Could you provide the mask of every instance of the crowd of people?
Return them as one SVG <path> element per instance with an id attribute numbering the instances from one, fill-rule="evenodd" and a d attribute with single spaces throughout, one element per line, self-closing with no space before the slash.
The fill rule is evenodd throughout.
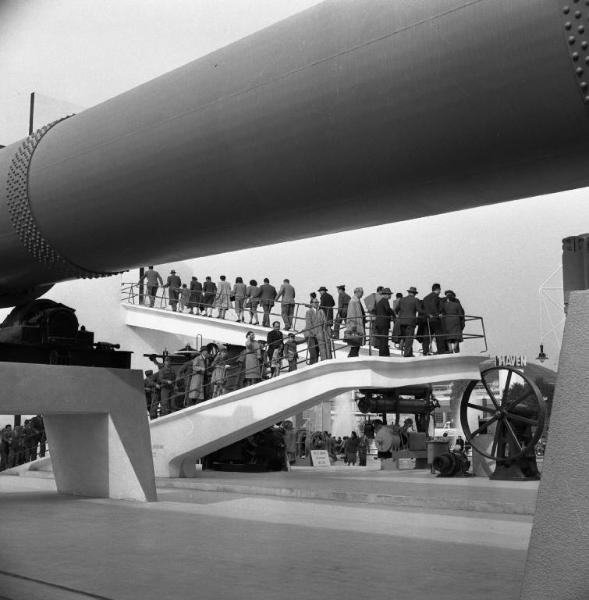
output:
<path id="1" fill-rule="evenodd" d="M 379 356 L 389 356 L 391 342 L 407 357 L 414 356 L 414 339 L 421 343 L 423 355 L 459 352 L 465 325 L 465 312 L 453 289 L 446 290 L 442 296 L 440 283 L 434 283 L 430 292 L 422 299 L 418 298 L 418 290 L 412 285 L 405 295 L 398 292 L 391 304 L 392 292 L 389 287 L 380 286 L 362 300 L 365 290 L 357 286 L 350 297 L 344 284 L 337 286 L 337 302 L 324 285 L 309 294 L 309 300 L 303 303 L 306 308 L 302 332 L 309 349 L 310 364 L 332 357 L 331 339 L 340 339 L 340 331 L 344 328 L 344 339 L 350 346 L 349 357 L 359 356 L 359 349 L 367 340 L 379 350 Z M 260 287 L 253 278 L 247 286 L 241 277 L 236 277 L 233 287 L 222 274 L 216 284 L 209 275 L 202 284 L 195 275 L 187 285 L 172 269 L 165 285 L 160 274 L 151 265 L 139 282 L 146 281 L 149 306 L 154 307 L 159 287 L 168 288 L 168 299 L 172 310 L 225 319 L 229 309 L 233 309 L 238 322 L 244 322 L 248 311 L 250 324 L 259 325 L 258 308 L 262 308 L 262 326 L 269 327 L 274 303 L 280 303 L 283 326 L 277 329 L 294 330 L 294 320 L 296 291 L 288 279 L 284 279 L 278 290 L 266 277 Z"/>
<path id="2" fill-rule="evenodd" d="M 40 415 L 36 415 L 35 417 L 25 420 L 23 425 L 16 425 L 13 427 L 9 424 L 0 430 L 0 471 L 17 466 L 37 459 L 37 457 L 44 457 L 46 453 L 46 438 L 43 420 Z"/>

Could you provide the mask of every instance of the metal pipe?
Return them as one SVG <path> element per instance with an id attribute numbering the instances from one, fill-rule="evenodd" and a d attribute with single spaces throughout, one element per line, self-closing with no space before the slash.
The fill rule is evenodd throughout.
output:
<path id="1" fill-rule="evenodd" d="M 589 60 L 584 29 L 589 10 L 582 2 L 567 7 L 555 0 L 389 0 L 333 0 L 317 6 L 43 130 L 0 151 L 0 170 L 6 181 L 0 192 L 0 292 L 3 304 L 38 294 L 55 282 L 80 277 L 100 276 L 147 264 L 155 264 L 418 217 L 589 185 L 589 120 L 585 59 Z"/>

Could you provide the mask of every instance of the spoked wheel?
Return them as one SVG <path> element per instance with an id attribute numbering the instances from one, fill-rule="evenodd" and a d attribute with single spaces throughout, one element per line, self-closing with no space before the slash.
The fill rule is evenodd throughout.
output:
<path id="1" fill-rule="evenodd" d="M 534 454 L 534 448 L 543 433 L 546 412 L 543 397 L 533 380 L 514 367 L 492 367 L 481 372 L 481 381 L 471 381 L 464 393 L 460 409 L 461 426 L 467 439 L 478 453 L 499 463 Z M 484 433 L 493 435 L 493 442 L 489 444 L 490 437 L 483 438 Z"/>

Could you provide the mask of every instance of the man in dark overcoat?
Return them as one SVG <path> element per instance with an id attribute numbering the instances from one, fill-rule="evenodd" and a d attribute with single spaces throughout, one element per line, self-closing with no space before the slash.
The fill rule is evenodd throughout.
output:
<path id="1" fill-rule="evenodd" d="M 346 319 L 348 306 L 351 298 L 345 291 L 345 285 L 341 285 L 337 286 L 338 294 L 338 308 L 336 316 L 334 323 L 334 327 L 333 334 L 334 339 L 339 339 L 339 333 L 340 327 L 345 320 Z"/>
<path id="2" fill-rule="evenodd" d="M 390 325 L 393 316 L 393 312 L 389 301 L 393 292 L 388 288 L 384 288 L 381 293 L 381 299 L 376 303 L 375 310 L 374 330 L 375 338 L 375 345 L 379 351 L 379 356 L 390 356 L 389 343 L 388 345 Z"/>
<path id="3" fill-rule="evenodd" d="M 417 317 L 422 311 L 422 306 L 421 301 L 417 297 L 418 292 L 414 286 L 408 288 L 408 295 L 400 299 L 398 307 L 398 317 L 400 324 L 401 350 L 404 357 L 413 357 L 413 344 L 415 329 L 417 322 Z"/>
<path id="4" fill-rule="evenodd" d="M 445 353 L 446 349 L 445 341 L 443 336 L 441 318 L 442 299 L 440 298 L 441 288 L 439 283 L 432 284 L 432 291 L 422 299 L 423 309 L 422 317 L 425 326 L 422 335 L 422 341 L 423 355 L 425 356 L 431 353 L 431 348 L 432 340 L 435 338 L 437 354 Z"/>
<path id="5" fill-rule="evenodd" d="M 259 299 L 263 309 L 263 318 L 262 325 L 265 327 L 270 327 L 270 313 L 277 295 L 276 288 L 270 284 L 269 279 L 265 278 L 263 283 L 260 287 Z"/>
<path id="6" fill-rule="evenodd" d="M 327 325 L 330 328 L 333 324 L 333 308 L 335 305 L 335 301 L 332 295 L 328 293 L 326 286 L 321 286 L 318 291 L 320 292 L 320 307 L 319 309 L 323 311 L 326 317 Z"/>

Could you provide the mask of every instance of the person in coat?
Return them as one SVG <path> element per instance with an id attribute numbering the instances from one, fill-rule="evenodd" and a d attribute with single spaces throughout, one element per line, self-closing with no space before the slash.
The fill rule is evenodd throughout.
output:
<path id="1" fill-rule="evenodd" d="M 267 360 L 271 367 L 274 360 L 274 355 L 278 354 L 282 355 L 282 351 L 284 338 L 283 334 L 280 329 L 280 322 L 275 320 L 272 324 L 272 330 L 267 335 Z"/>
<path id="2" fill-rule="evenodd" d="M 154 377 L 155 385 L 156 389 L 159 391 L 158 398 L 160 406 L 159 416 L 164 416 L 170 413 L 170 400 L 174 392 L 176 377 L 175 371 L 170 365 L 170 359 L 166 356 L 162 365 Z"/>
<path id="3" fill-rule="evenodd" d="M 374 331 L 375 345 L 379 351 L 379 356 L 390 356 L 389 343 L 389 339 L 390 324 L 394 314 L 389 302 L 392 294 L 390 288 L 384 288 L 381 292 L 381 298 L 376 304 L 375 308 Z"/>
<path id="4" fill-rule="evenodd" d="M 335 301 L 332 295 L 328 293 L 326 286 L 321 286 L 318 291 L 320 292 L 320 308 L 325 314 L 328 327 L 332 328 L 333 322 L 333 315 L 334 311 Z"/>
<path id="5" fill-rule="evenodd" d="M 228 354 L 225 347 L 221 347 L 211 363 L 211 375 L 212 397 L 215 398 L 225 393 L 226 391 L 225 387 L 226 383 L 227 365 L 227 360 Z"/>
<path id="6" fill-rule="evenodd" d="M 338 294 L 337 313 L 334 321 L 333 336 L 334 339 L 339 339 L 339 334 L 340 328 L 345 322 L 346 317 L 347 313 L 347 309 L 351 298 L 345 291 L 345 285 L 341 285 L 337 286 Z"/>
<path id="7" fill-rule="evenodd" d="M 255 333 L 250 331 L 246 335 L 245 351 L 244 370 L 244 382 L 246 386 L 253 385 L 261 380 L 262 356 L 260 345 L 255 339 Z"/>
<path id="8" fill-rule="evenodd" d="M 315 329 L 320 361 L 321 360 L 332 359 L 331 329 L 327 320 L 326 312 L 320 309 L 315 314 Z"/>
<path id="9" fill-rule="evenodd" d="M 230 298 L 231 294 L 231 287 L 230 283 L 226 281 L 225 275 L 221 275 L 219 283 L 217 285 L 217 290 L 215 300 L 215 305 L 218 310 L 217 318 L 225 319 L 226 312 L 231 306 L 231 302 Z"/>
<path id="10" fill-rule="evenodd" d="M 421 302 L 417 297 L 418 290 L 412 286 L 407 290 L 408 294 L 399 301 L 398 314 L 400 325 L 401 349 L 403 356 L 408 357 L 414 356 L 413 351 L 413 344 L 415 329 L 417 322 L 417 316 L 422 312 Z"/>
<path id="11" fill-rule="evenodd" d="M 177 306 L 179 298 L 179 293 L 182 283 L 180 277 L 177 275 L 175 270 L 171 270 L 170 274 L 167 279 L 167 282 L 164 286 L 164 288 L 168 288 L 169 302 L 174 312 L 177 311 Z"/>
<path id="12" fill-rule="evenodd" d="M 203 305 L 205 316 L 209 317 L 213 317 L 213 306 L 217 293 L 217 287 L 210 276 L 207 276 L 203 285 Z"/>
<path id="13" fill-rule="evenodd" d="M 297 348 L 297 344 L 294 333 L 289 333 L 283 347 L 283 357 L 287 360 L 289 372 L 297 370 L 298 353 Z"/>
<path id="14" fill-rule="evenodd" d="M 206 347 L 202 347 L 199 353 L 192 359 L 191 363 L 190 379 L 187 392 L 187 405 L 194 405 L 205 400 L 206 399 L 205 390 L 205 381 L 208 365 L 209 353 Z"/>
<path id="15" fill-rule="evenodd" d="M 236 277 L 235 283 L 232 291 L 232 295 L 234 300 L 235 311 L 237 316 L 236 322 L 245 322 L 244 312 L 244 308 L 247 294 L 247 286 L 243 282 L 242 277 Z"/>
<path id="16" fill-rule="evenodd" d="M 163 281 L 161 276 L 159 272 L 155 271 L 153 266 L 149 266 L 148 269 L 140 279 L 139 284 L 141 284 L 143 280 L 147 280 L 147 294 L 149 298 L 149 306 L 154 308 L 155 299 L 157 295 L 157 292 L 159 285 L 163 285 Z"/>
<path id="17" fill-rule="evenodd" d="M 316 298 L 311 300 L 310 304 L 305 314 L 305 328 L 302 332 L 307 344 L 309 358 L 307 363 L 313 364 L 318 361 L 319 354 L 317 330 L 317 312 L 319 305 L 319 300 Z"/>
<path id="18" fill-rule="evenodd" d="M 360 441 L 355 431 L 353 431 L 350 437 L 345 441 L 344 446 L 344 453 L 345 457 L 344 460 L 345 464 L 350 465 L 355 465 L 356 463 L 359 445 Z"/>
<path id="19" fill-rule="evenodd" d="M 255 279 L 249 281 L 249 285 L 246 290 L 246 304 L 249 308 L 250 315 L 250 319 L 249 324 L 253 324 L 258 325 L 259 323 L 258 317 L 257 310 L 260 300 L 260 295 L 261 291 Z"/>
<path id="20" fill-rule="evenodd" d="M 275 287 L 271 285 L 268 278 L 264 278 L 264 283 L 260 287 L 260 301 L 263 311 L 263 315 L 262 326 L 266 327 L 270 327 L 270 315 L 277 293 Z"/>
<path id="21" fill-rule="evenodd" d="M 283 321 L 285 330 L 291 330 L 294 315 L 295 301 L 295 289 L 290 283 L 289 279 L 284 279 L 276 297 L 276 301 L 281 301 L 281 314 Z"/>
<path id="22" fill-rule="evenodd" d="M 194 314 L 194 310 L 196 309 L 196 314 L 200 314 L 202 307 L 202 292 L 203 288 L 202 283 L 198 281 L 197 277 L 193 276 L 190 283 L 190 295 L 188 304 L 189 312 L 190 314 Z"/>
<path id="23" fill-rule="evenodd" d="M 360 346 L 364 344 L 365 328 L 365 311 L 361 301 L 364 291 L 362 287 L 356 287 L 348 305 L 346 320 L 346 328 L 344 334 L 344 339 L 350 346 L 348 357 L 355 357 L 359 356 L 359 352 Z M 354 344 L 349 340 L 355 340 Z"/>
<path id="24" fill-rule="evenodd" d="M 457 353 L 461 350 L 459 344 L 463 339 L 463 332 L 465 324 L 465 313 L 463 308 L 455 293 L 450 289 L 445 292 L 445 300 L 442 304 L 441 311 L 444 332 L 446 337 L 446 341 L 449 351 L 453 353 Z"/>
<path id="25" fill-rule="evenodd" d="M 431 354 L 432 346 L 432 342 L 435 338 L 437 354 L 445 353 L 446 346 L 442 331 L 441 313 L 442 301 L 440 297 L 441 287 L 439 283 L 434 283 L 429 294 L 422 299 L 423 313 L 420 319 L 420 326 L 418 329 L 418 335 L 421 339 L 423 352 L 424 357 Z M 419 330 L 423 324 L 423 331 Z"/>

